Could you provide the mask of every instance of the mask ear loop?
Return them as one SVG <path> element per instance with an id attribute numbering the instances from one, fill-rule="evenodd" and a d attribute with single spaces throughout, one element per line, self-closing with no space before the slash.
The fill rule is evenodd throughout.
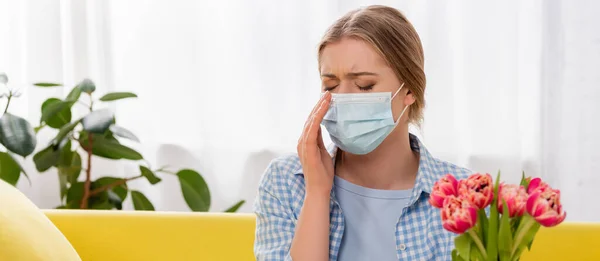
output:
<path id="1" fill-rule="evenodd" d="M 392 101 L 394 99 L 403 87 L 404 85 L 404 84 L 403 82 L 399 89 L 395 92 L 391 99 Z"/>
<path id="2" fill-rule="evenodd" d="M 395 125 L 398 125 L 399 121 L 407 109 L 409 105 L 406 105 L 402 111 L 400 115 L 397 119 L 395 123 Z M 392 97 L 390 103 L 400 91 L 403 88 L 404 84 L 403 82 L 402 85 L 400 87 Z"/>

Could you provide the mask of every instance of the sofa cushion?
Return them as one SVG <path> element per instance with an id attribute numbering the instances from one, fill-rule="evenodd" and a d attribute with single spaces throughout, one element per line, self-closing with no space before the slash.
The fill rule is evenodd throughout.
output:
<path id="1" fill-rule="evenodd" d="M 14 187 L 5 182 L 0 179 L 0 260 L 47 261 L 79 261 L 81 260 L 77 253 L 66 238 L 42 212 L 22 193 Z"/>

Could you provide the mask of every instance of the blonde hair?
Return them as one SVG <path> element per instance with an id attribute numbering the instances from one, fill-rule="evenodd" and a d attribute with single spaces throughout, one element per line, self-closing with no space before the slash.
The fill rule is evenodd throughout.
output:
<path id="1" fill-rule="evenodd" d="M 421 41 L 414 27 L 399 10 L 390 7 L 378 5 L 373 5 L 367 7 L 351 11 L 336 21 L 327 31 L 323 37 L 318 49 L 319 63 L 320 68 L 321 54 L 327 44 L 338 41 L 345 37 L 351 37 L 360 39 L 372 45 L 377 52 L 381 55 L 393 70 L 400 81 L 405 83 L 404 88 L 408 88 L 416 100 L 410 107 L 409 122 L 420 125 L 425 104 L 424 95 L 426 80 L 424 69 L 424 56 Z"/>

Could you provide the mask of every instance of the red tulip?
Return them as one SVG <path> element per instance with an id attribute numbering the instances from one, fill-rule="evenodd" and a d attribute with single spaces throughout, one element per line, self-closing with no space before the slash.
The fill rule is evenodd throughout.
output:
<path id="1" fill-rule="evenodd" d="M 458 195 L 465 198 L 475 206 L 479 209 L 483 209 L 490 205 L 493 199 L 493 185 L 492 178 L 490 174 L 481 174 L 477 173 L 472 175 L 466 179 L 459 182 L 458 191 Z"/>
<path id="2" fill-rule="evenodd" d="M 552 227 L 557 225 L 564 221 L 566 217 L 566 212 L 563 211 L 560 201 L 560 191 L 549 187 L 542 189 L 534 189 L 533 193 L 529 195 L 526 206 L 527 211 L 537 222 L 546 227 Z"/>
<path id="3" fill-rule="evenodd" d="M 548 184 L 542 181 L 541 178 L 533 178 L 529 183 L 528 189 L 527 192 L 528 194 L 532 194 L 533 192 L 537 190 L 541 190 L 543 191 L 550 188 Z"/>
<path id="4" fill-rule="evenodd" d="M 458 182 L 455 177 L 451 174 L 447 174 L 437 181 L 435 183 L 429 198 L 429 203 L 433 206 L 437 208 L 443 208 L 443 203 L 445 198 L 450 195 L 457 196 L 457 190 Z"/>
<path id="5" fill-rule="evenodd" d="M 500 183 L 498 191 L 499 196 L 498 207 L 498 211 L 503 214 L 503 200 L 507 203 L 509 217 L 522 216 L 524 213 L 528 197 L 524 187 L 519 185 L 512 184 L 508 184 Z"/>
<path id="6" fill-rule="evenodd" d="M 445 198 L 441 212 L 442 223 L 444 228 L 449 231 L 454 233 L 461 234 L 474 226 L 477 220 L 477 208 L 472 205 L 467 201 L 452 195 L 450 195 Z"/>

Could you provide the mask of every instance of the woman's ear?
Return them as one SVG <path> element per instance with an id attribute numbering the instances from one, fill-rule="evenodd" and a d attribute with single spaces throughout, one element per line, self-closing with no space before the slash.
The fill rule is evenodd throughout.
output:
<path id="1" fill-rule="evenodd" d="M 414 96 L 410 90 L 409 89 L 404 99 L 404 104 L 408 106 L 413 104 L 416 100 Z"/>

